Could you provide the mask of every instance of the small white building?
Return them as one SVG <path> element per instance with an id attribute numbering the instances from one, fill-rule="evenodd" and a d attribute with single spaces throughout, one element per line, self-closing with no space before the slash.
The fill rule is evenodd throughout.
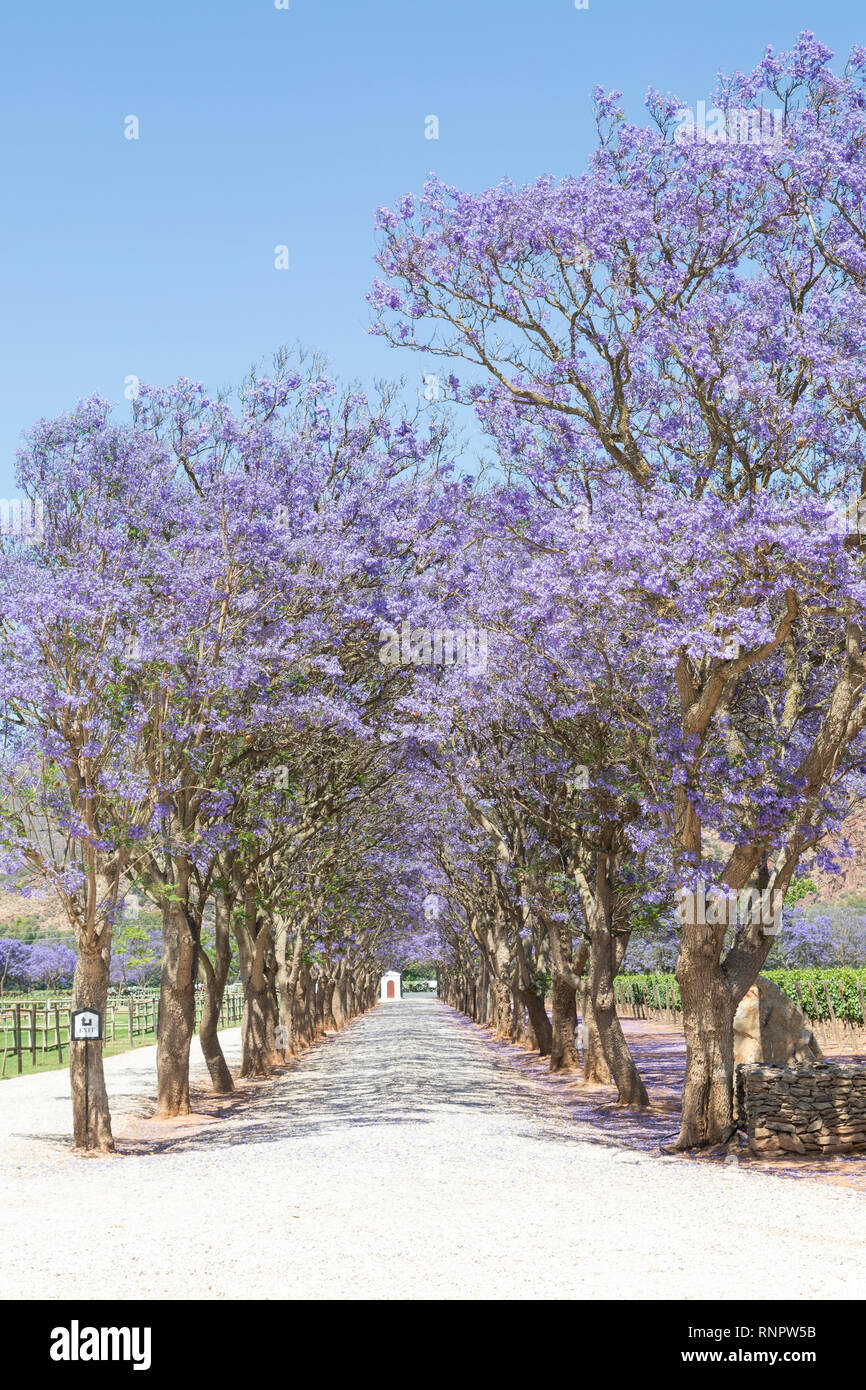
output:
<path id="1" fill-rule="evenodd" d="M 401 986 L 401 973 L 397 971 L 388 971 L 381 977 L 380 986 L 380 1001 L 397 999 L 401 999 L 402 995 Z"/>

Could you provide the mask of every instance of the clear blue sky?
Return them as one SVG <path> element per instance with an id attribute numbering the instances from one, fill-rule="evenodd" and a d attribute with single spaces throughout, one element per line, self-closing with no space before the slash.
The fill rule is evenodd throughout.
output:
<path id="1" fill-rule="evenodd" d="M 474 190 L 508 175 L 518 181 L 579 170 L 593 142 L 589 94 L 595 83 L 622 89 L 630 112 L 638 116 L 647 85 L 675 92 L 691 105 L 710 94 L 717 70 L 752 66 L 768 43 L 783 48 L 808 27 L 840 54 L 866 39 L 862 5 L 850 0 L 717 0 L 589 0 L 589 10 L 575 10 L 574 0 L 290 0 L 289 10 L 275 9 L 274 0 L 79 0 L 32 0 L 4 6 L 0 52 L 0 141 L 2 145 L 2 368 L 0 380 L 0 494 L 13 497 L 12 460 L 23 429 L 39 416 L 57 414 L 94 389 L 122 405 L 126 376 L 160 384 L 185 374 L 215 388 L 236 383 L 254 361 L 295 340 L 330 355 L 337 375 L 369 382 L 379 374 L 420 380 L 421 362 L 368 336 L 365 294 L 374 272 L 372 210 L 421 185 L 428 170 Z M 431 113 L 440 119 L 439 141 L 425 140 L 424 121 Z M 274 269 L 274 246 L 289 247 L 290 270 Z M 124 117 L 140 121 L 139 140 L 124 139 Z"/>

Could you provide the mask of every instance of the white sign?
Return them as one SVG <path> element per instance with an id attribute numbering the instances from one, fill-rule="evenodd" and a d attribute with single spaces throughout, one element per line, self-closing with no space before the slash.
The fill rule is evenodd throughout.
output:
<path id="1" fill-rule="evenodd" d="M 75 1041 L 97 1040 L 102 1037 L 102 1015 L 95 1010 L 85 1009 L 71 1012 L 71 1039 Z"/>

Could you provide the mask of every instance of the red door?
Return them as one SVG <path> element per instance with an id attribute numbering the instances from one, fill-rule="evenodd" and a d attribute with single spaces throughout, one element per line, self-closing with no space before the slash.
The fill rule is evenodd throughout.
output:
<path id="1" fill-rule="evenodd" d="M 395 996 L 395 986 L 393 980 L 388 980 L 387 983 L 386 997 L 392 1000 Z"/>

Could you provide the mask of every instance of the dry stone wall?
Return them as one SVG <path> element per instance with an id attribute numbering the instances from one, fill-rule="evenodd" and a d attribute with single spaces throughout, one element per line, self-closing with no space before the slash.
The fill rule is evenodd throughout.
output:
<path id="1" fill-rule="evenodd" d="M 741 1065 L 737 1067 L 737 1110 L 746 1127 L 750 1146 L 756 1154 L 796 1153 L 820 1156 L 866 1149 L 866 1064 L 838 1064 L 823 1062 L 805 1066 Z"/>

